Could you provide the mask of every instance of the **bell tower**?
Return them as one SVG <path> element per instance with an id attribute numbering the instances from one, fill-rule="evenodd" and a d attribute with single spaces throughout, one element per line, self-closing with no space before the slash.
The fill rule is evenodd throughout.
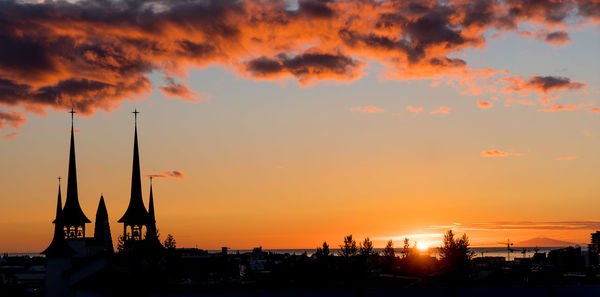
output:
<path id="1" fill-rule="evenodd" d="M 138 145 L 137 128 L 137 116 L 139 112 L 136 109 L 133 113 L 135 122 L 134 133 L 134 143 L 133 160 L 131 186 L 131 192 L 129 205 L 125 213 L 118 222 L 124 224 L 123 237 L 125 241 L 140 241 L 145 239 L 144 233 L 148 232 L 148 226 L 150 222 L 150 218 L 148 212 L 145 207 L 142 199 L 141 180 L 140 166 Z"/>
<path id="2" fill-rule="evenodd" d="M 78 193 L 75 152 L 74 135 L 74 124 L 73 126 L 75 112 L 72 108 L 70 112 L 71 116 L 71 121 L 70 150 L 68 170 L 67 189 L 66 200 L 62 214 L 62 222 L 64 226 L 65 236 L 68 240 L 81 239 L 85 238 L 85 223 L 92 223 L 85 215 L 82 210 L 79 202 Z"/>

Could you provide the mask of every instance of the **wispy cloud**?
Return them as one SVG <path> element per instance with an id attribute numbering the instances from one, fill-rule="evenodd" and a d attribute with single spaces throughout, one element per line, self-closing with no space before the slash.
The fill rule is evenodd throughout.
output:
<path id="1" fill-rule="evenodd" d="M 507 98 L 504 105 L 508 107 L 509 105 L 510 107 L 512 103 L 523 105 L 534 105 L 533 101 L 531 100 L 523 99 Z"/>
<path id="2" fill-rule="evenodd" d="M 185 174 L 181 171 L 175 170 L 171 171 L 166 171 L 159 173 L 155 174 L 151 174 L 145 175 L 145 177 L 162 178 L 175 178 L 180 179 L 185 178 Z"/>
<path id="3" fill-rule="evenodd" d="M 479 100 L 477 102 L 478 107 L 481 108 L 485 109 L 490 108 L 492 107 L 492 103 L 487 101 Z"/>
<path id="4" fill-rule="evenodd" d="M 406 110 L 413 113 L 418 114 L 424 111 L 425 110 L 421 107 L 415 107 L 408 105 L 410 106 L 406 106 Z"/>
<path id="5" fill-rule="evenodd" d="M 27 121 L 26 120 L 23 116 L 23 113 L 19 112 L 9 111 L 10 112 L 1 111 L 0 109 L 0 129 L 4 129 L 6 124 L 10 125 L 12 127 L 17 129 L 23 124 Z M 0 85 L 0 90 L 1 88 L 1 83 Z M 0 102 L 1 104 L 1 100 L 0 98 Z"/>
<path id="6" fill-rule="evenodd" d="M 366 113 L 380 113 L 384 112 L 384 109 L 373 106 L 362 106 L 360 107 L 355 107 L 350 109 L 350 111 Z"/>
<path id="7" fill-rule="evenodd" d="M 448 114 L 451 110 L 451 108 L 447 107 L 441 107 L 435 110 L 430 112 L 431 115 L 440 114 Z"/>
<path id="8" fill-rule="evenodd" d="M 12 139 L 18 135 L 20 134 L 17 132 L 13 132 L 2 136 L 1 138 L 4 139 Z"/>
<path id="9" fill-rule="evenodd" d="M 496 149 L 492 149 L 494 150 L 490 150 L 482 151 L 481 154 L 482 157 L 501 157 L 516 156 L 520 156 L 523 154 L 517 153 L 511 153 L 503 151 L 498 150 Z"/>
<path id="10" fill-rule="evenodd" d="M 568 161 L 577 159 L 577 157 L 575 156 L 563 156 L 565 157 L 560 157 L 556 158 L 556 160 L 563 161 Z"/>
<path id="11" fill-rule="evenodd" d="M 575 221 L 545 221 L 541 222 L 523 221 L 503 221 L 495 222 L 473 223 L 461 224 L 463 223 L 455 223 L 448 225 L 431 226 L 425 229 L 434 230 L 442 230 L 453 229 L 467 231 L 490 231 L 513 230 L 593 230 L 600 229 L 600 221 L 592 220 L 577 220 Z"/>

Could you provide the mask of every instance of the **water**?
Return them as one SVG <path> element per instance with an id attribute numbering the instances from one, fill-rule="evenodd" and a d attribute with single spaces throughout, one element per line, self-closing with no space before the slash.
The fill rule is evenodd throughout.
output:
<path id="1" fill-rule="evenodd" d="M 474 257 L 479 257 L 483 256 L 488 257 L 507 257 L 507 251 L 506 247 L 476 247 L 470 249 L 475 253 Z M 306 252 L 309 257 L 316 252 L 316 249 L 263 249 L 264 252 L 269 252 L 277 254 L 281 254 L 300 255 Z M 27 256 L 30 257 L 43 257 L 45 256 L 38 253 L 2 253 L 0 256 L 19 257 Z M 509 254 L 511 259 L 522 257 L 525 255 L 522 253 L 523 247 L 514 247 L 512 252 Z M 419 250 L 419 254 L 425 254 L 436 257 L 440 256 L 438 248 L 431 248 L 426 251 Z M 547 253 L 552 250 L 563 248 L 561 247 L 537 247 L 539 253 Z M 242 253 L 247 253 L 252 252 L 252 249 L 241 249 L 239 250 L 229 250 L 229 254 Z M 526 257 L 530 257 L 533 255 L 535 247 L 524 247 L 527 250 Z M 340 253 L 340 249 L 331 249 L 330 254 L 338 255 Z M 221 253 L 221 250 L 208 250 L 209 253 Z M 397 248 L 395 249 L 396 255 L 400 255 L 401 249 Z M 381 254 L 384 249 L 376 248 L 375 251 Z M 583 252 L 587 251 L 587 247 L 581 247 Z"/>
<path id="2" fill-rule="evenodd" d="M 511 259 L 523 257 L 532 257 L 534 253 L 534 249 L 537 249 L 539 253 L 547 253 L 552 250 L 562 248 L 564 247 L 513 247 L 510 256 Z M 479 257 L 483 256 L 488 257 L 504 257 L 506 260 L 507 254 L 507 247 L 475 247 L 470 249 L 475 253 L 474 256 Z M 263 252 L 271 252 L 277 254 L 282 254 L 299 255 L 306 253 L 309 257 L 316 252 L 316 249 L 263 249 Z M 430 248 L 426 251 L 418 250 L 419 254 L 424 254 L 436 257 L 439 257 L 439 248 Z M 238 252 L 241 253 L 253 252 L 249 249 L 242 249 L 240 250 L 228 250 L 230 254 Z M 340 249 L 331 249 L 330 254 L 338 255 L 340 253 Z M 384 249 L 378 248 L 373 250 L 381 254 Z M 209 253 L 220 253 L 220 250 L 208 250 Z M 396 248 L 395 251 L 397 256 L 399 255 L 402 249 Z M 587 247 L 581 247 L 582 251 L 586 251 Z M 526 249 L 526 254 L 523 254 L 521 250 Z"/>

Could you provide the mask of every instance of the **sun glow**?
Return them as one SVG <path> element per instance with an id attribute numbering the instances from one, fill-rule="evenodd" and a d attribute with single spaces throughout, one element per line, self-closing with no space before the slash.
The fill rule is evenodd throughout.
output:
<path id="1" fill-rule="evenodd" d="M 417 246 L 416 246 L 418 250 L 425 251 L 429 249 L 427 248 L 429 248 L 427 244 L 423 243 L 417 243 Z"/>

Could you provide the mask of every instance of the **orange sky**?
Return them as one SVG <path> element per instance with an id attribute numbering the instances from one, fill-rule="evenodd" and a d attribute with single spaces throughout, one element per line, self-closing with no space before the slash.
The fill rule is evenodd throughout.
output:
<path id="1" fill-rule="evenodd" d="M 132 109 L 141 110 L 139 131 L 142 175 L 164 175 L 153 182 L 158 226 L 161 235 L 174 234 L 179 246 L 206 248 L 313 248 L 326 241 L 335 248 L 348 233 L 359 239 L 369 236 L 379 247 L 392 238 L 399 246 L 403 237 L 437 246 L 443 233 L 450 228 L 469 234 L 474 245 L 494 245 L 508 239 L 517 242 L 538 236 L 585 244 L 600 225 L 599 153 L 600 147 L 600 39 L 596 1 L 568 0 L 552 5 L 527 1 L 461 1 L 412 3 L 369 1 L 272 1 L 266 6 L 254 1 L 201 4 L 190 1 L 154 7 L 97 7 L 76 3 L 0 3 L 0 40 L 6 45 L 0 56 L 0 252 L 34 252 L 44 250 L 51 237 L 58 176 L 67 176 L 69 118 L 65 112 L 73 106 L 78 112 L 75 125 L 80 204 L 89 219 L 94 216 L 100 194 L 104 193 L 115 240 L 123 228 L 116 221 L 124 213 L 129 198 L 133 136 Z M 144 200 L 148 200 L 148 179 L 143 179 Z M 94 224 L 87 224 L 89 237 Z"/>

